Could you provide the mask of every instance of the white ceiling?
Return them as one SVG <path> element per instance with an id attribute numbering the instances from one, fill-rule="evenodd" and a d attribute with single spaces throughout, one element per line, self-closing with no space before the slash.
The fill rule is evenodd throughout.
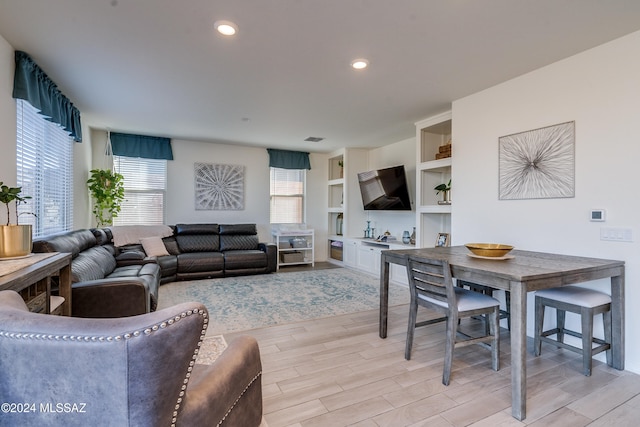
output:
<path id="1" fill-rule="evenodd" d="M 449 109 L 452 101 L 640 29 L 640 0 L 59 0 L 0 0 L 0 33 L 14 48 L 29 53 L 81 111 L 83 123 L 95 128 L 176 138 L 321 152 L 343 147 L 380 146 L 414 136 L 413 122 Z M 222 19 L 236 22 L 240 32 L 232 39 L 214 34 L 213 22 Z M 369 59 L 370 67 L 362 72 L 349 69 L 350 60 L 361 57 Z M 327 138 L 319 143 L 303 142 L 309 136 Z"/>

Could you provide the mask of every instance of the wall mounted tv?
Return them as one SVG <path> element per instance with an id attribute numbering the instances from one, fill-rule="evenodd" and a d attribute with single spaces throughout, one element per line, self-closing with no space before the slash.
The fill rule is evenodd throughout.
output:
<path id="1" fill-rule="evenodd" d="M 365 210 L 404 210 L 408 211 L 412 210 L 409 195 L 404 165 L 365 172 L 358 173 L 358 179 L 364 207 Z"/>

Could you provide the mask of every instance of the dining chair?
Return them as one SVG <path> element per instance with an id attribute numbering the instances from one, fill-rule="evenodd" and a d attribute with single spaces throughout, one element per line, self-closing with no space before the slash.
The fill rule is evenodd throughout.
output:
<path id="1" fill-rule="evenodd" d="M 489 296 L 493 297 L 495 291 L 499 290 L 488 286 L 475 283 L 463 280 L 457 280 L 456 284 L 458 287 L 467 288 L 473 291 L 482 293 Z M 505 290 L 504 292 L 505 296 L 505 309 L 499 308 L 499 321 L 503 319 L 507 319 L 507 329 L 510 330 L 511 329 L 510 306 L 510 292 Z M 485 325 L 487 333 L 488 335 L 489 327 L 489 322 L 486 320 Z"/>
<path id="2" fill-rule="evenodd" d="M 541 346 L 543 342 L 581 354 L 583 359 L 583 375 L 591 376 L 593 355 L 606 351 L 607 364 L 611 363 L 612 316 L 611 309 L 611 297 L 605 293 L 577 286 L 567 286 L 536 291 L 535 296 L 535 318 L 534 355 L 538 357 L 541 353 Z M 565 328 L 565 320 L 567 311 L 579 314 L 581 318 L 581 333 L 574 331 Z M 551 307 L 556 309 L 556 327 L 544 331 L 544 317 L 545 307 Z M 603 314 L 604 340 L 593 337 L 593 317 L 598 314 Z M 564 342 L 565 334 L 579 338 L 583 341 L 581 348 Z M 555 335 L 556 339 L 548 338 Z"/>
<path id="3" fill-rule="evenodd" d="M 490 346 L 492 357 L 492 368 L 497 371 L 499 367 L 499 326 L 498 321 L 499 301 L 492 297 L 480 293 L 454 286 L 449 263 L 445 260 L 437 259 L 427 259 L 419 257 L 409 256 L 407 264 L 407 268 L 411 298 L 405 353 L 405 359 L 410 360 L 415 328 L 443 321 L 446 321 L 446 340 L 443 378 L 442 383 L 449 386 L 454 349 L 473 344 L 485 344 Z M 458 329 L 458 319 L 476 316 L 488 314 L 490 329 L 489 333 L 478 337 L 474 337 L 461 333 Z M 417 315 L 418 305 L 439 312 L 444 317 L 417 322 Z M 458 339 L 459 334 L 464 339 Z"/>

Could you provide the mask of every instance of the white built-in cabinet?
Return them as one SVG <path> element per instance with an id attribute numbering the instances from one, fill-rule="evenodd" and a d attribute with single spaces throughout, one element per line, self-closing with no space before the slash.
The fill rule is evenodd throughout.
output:
<path id="1" fill-rule="evenodd" d="M 344 266 L 359 270 L 372 276 L 379 277 L 380 270 L 381 252 L 384 250 L 403 249 L 407 249 L 407 245 L 399 243 L 394 243 L 380 242 L 372 239 L 358 238 L 344 238 Z M 408 284 L 406 267 L 392 264 L 390 266 L 390 280 L 393 282 L 406 285 Z"/>
<path id="2" fill-rule="evenodd" d="M 329 261 L 378 276 L 380 269 L 380 252 L 386 249 L 406 249 L 408 246 L 398 243 L 378 242 L 374 240 L 361 238 L 367 219 L 362 203 L 357 174 L 368 170 L 367 158 L 368 154 L 366 149 L 350 149 L 346 148 L 328 154 L 328 193 L 327 224 L 329 244 Z M 416 122 L 416 184 L 415 205 L 416 247 L 434 247 L 438 233 L 451 233 L 451 216 L 453 201 L 449 204 L 437 203 L 442 197 L 436 195 L 434 187 L 451 179 L 452 158 L 435 159 L 437 153 L 451 141 L 452 125 L 451 111 Z M 405 267 L 391 264 L 390 269 L 390 279 L 395 282 L 407 284 Z M 451 200 L 455 199 L 455 182 L 452 182 Z"/>
<path id="3" fill-rule="evenodd" d="M 416 122 L 416 147 L 417 151 L 416 178 L 416 247 L 434 247 L 438 233 L 451 233 L 451 217 L 452 207 L 455 202 L 455 182 L 452 181 L 450 194 L 451 204 L 438 204 L 442 197 L 436 194 L 434 187 L 442 183 L 447 183 L 451 179 L 452 157 L 440 159 L 435 159 L 440 147 L 445 145 L 451 141 L 452 118 L 451 111 Z"/>

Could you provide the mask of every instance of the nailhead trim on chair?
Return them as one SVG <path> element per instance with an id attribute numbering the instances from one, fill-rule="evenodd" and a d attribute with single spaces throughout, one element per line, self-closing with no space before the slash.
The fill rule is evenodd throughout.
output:
<path id="1" fill-rule="evenodd" d="M 216 427 L 220 427 L 223 424 L 227 417 L 235 407 L 239 401 L 253 383 L 261 376 L 262 372 L 261 370 L 257 375 L 252 378 L 252 379 L 242 392 L 240 394 L 222 418 L 217 424 Z"/>
<path id="2" fill-rule="evenodd" d="M 195 315 L 200 315 L 204 317 L 200 339 L 195 350 L 184 378 L 180 393 L 176 403 L 171 426 L 175 427 L 178 411 L 188 383 L 199 349 L 205 336 L 208 325 L 208 316 L 204 309 L 193 309 L 185 311 L 174 317 L 144 329 L 142 332 L 145 335 L 149 335 L 158 330 L 167 328 L 175 323 L 188 316 Z M 60 335 L 10 332 L 0 330 L 0 337 L 15 339 L 25 339 L 67 341 L 90 342 L 108 342 L 126 340 L 140 336 L 141 332 L 138 330 L 120 335 L 112 336 L 86 336 Z"/>

